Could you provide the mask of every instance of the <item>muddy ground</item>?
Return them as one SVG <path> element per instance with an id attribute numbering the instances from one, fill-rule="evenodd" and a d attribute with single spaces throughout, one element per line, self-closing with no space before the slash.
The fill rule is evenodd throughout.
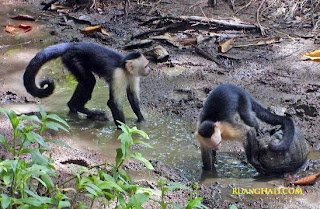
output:
<path id="1" fill-rule="evenodd" d="M 319 48 L 317 36 L 318 29 L 312 26 L 309 17 L 311 7 L 304 1 L 274 1 L 274 3 L 263 4 L 260 22 L 265 29 L 266 35 L 262 36 L 259 30 L 248 31 L 216 28 L 210 25 L 206 25 L 203 30 L 189 28 L 187 31 L 180 29 L 171 32 L 182 36 L 186 34 L 192 37 L 196 37 L 200 35 L 212 37 L 196 46 L 211 56 L 216 56 L 218 44 L 222 42 L 226 37 L 237 37 L 237 41 L 242 43 L 254 39 L 278 36 L 282 38 L 280 42 L 257 46 L 250 46 L 230 49 L 226 56 L 217 56 L 218 64 L 198 54 L 194 46 L 178 47 L 163 41 L 155 40 L 152 45 L 144 48 L 138 47 L 139 51 L 146 52 L 157 44 L 161 44 L 168 52 L 170 56 L 168 60 L 160 63 L 152 62 L 153 73 L 141 81 L 141 102 L 144 111 L 157 111 L 168 116 L 182 118 L 194 125 L 200 109 L 207 94 L 218 85 L 224 83 L 233 83 L 246 89 L 258 101 L 266 107 L 272 107 L 276 109 L 284 109 L 286 114 L 291 115 L 296 125 L 304 134 L 311 147 L 316 150 L 320 149 L 319 129 L 320 115 L 319 117 L 320 81 L 319 63 L 303 61 L 301 54 Z M 98 2 L 89 9 L 91 2 L 80 6 L 72 7 L 68 15 L 58 15 L 56 11 L 41 11 L 40 2 L 35 0 L 30 3 L 40 14 L 39 21 L 46 21 L 49 26 L 55 28 L 50 32 L 57 42 L 78 41 L 87 41 L 96 42 L 116 49 L 125 52 L 124 47 L 129 42 L 131 37 L 154 28 L 155 24 L 141 24 L 154 17 L 177 16 L 190 16 L 195 15 L 204 17 L 225 19 L 233 16 L 232 6 L 226 1 L 219 1 L 215 8 L 208 7 L 206 1 L 196 2 L 189 0 L 173 1 L 169 0 L 157 1 L 132 2 L 128 10 L 128 15 L 124 15 L 122 3 L 110 1 L 103 5 Z M 319 207 L 311 200 L 293 200 L 288 197 L 277 198 L 267 197 L 259 199 L 248 198 L 244 196 L 230 200 L 225 200 L 219 192 L 220 185 L 218 181 L 216 185 L 208 186 L 201 185 L 200 195 L 204 197 L 204 203 L 211 208 L 226 208 L 234 203 L 240 208 L 310 208 Z M 72 150 L 64 148 L 57 148 L 53 157 L 61 176 L 68 175 L 66 166 L 59 163 L 74 156 L 84 159 L 91 165 L 101 162 L 99 156 L 89 150 Z M 261 1 L 256 1 L 248 7 L 242 10 L 234 16 L 247 23 L 256 24 L 255 14 L 261 5 Z M 157 169 L 153 175 L 167 177 L 174 181 L 184 181 L 174 169 L 153 160 Z M 1 101 L 24 103 L 30 99 L 29 95 L 10 91 L 2 88 L 0 91 Z M 108 32 L 109 36 L 98 33 L 87 35 L 80 34 L 79 29 L 89 25 L 100 24 Z M 169 195 L 168 199 L 178 203 L 185 202 L 188 198 L 188 194 L 183 191 L 178 191 Z M 320 193 L 319 181 L 314 186 L 302 188 L 305 192 L 314 196 Z M 319 169 L 319 159 L 309 160 L 309 169 Z M 1 133 L 6 133 L 10 128 L 5 119 L 1 119 Z M 61 138 L 72 146 L 72 140 L 65 136 L 55 136 Z M 130 162 L 128 169 L 139 169 L 139 165 Z M 242 7 L 246 1 L 237 1 L 236 8 Z M 292 11 L 293 6 L 297 8 Z"/>

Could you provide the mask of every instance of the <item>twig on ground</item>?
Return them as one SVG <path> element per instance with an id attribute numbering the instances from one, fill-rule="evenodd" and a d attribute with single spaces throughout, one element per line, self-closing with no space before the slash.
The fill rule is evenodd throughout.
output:
<path id="1" fill-rule="evenodd" d="M 260 21 L 260 11 L 265 1 L 266 0 L 262 0 L 262 1 L 256 12 L 256 19 L 257 25 L 259 28 L 262 36 L 263 35 L 264 37 L 265 33 L 264 28 L 261 26 Z"/>
<path id="2" fill-rule="evenodd" d="M 93 0 L 93 2 L 91 6 L 90 5 L 90 9 L 95 9 L 96 7 L 96 0 Z"/>
<path id="3" fill-rule="evenodd" d="M 234 14 L 236 14 L 240 12 L 242 10 L 248 7 L 254 2 L 257 0 L 250 0 L 247 4 L 238 9 Z"/>
<path id="4" fill-rule="evenodd" d="M 189 9 L 191 9 L 198 6 L 199 5 L 203 4 L 204 3 L 208 1 L 201 1 L 199 2 L 198 2 L 190 6 L 189 5 Z"/>

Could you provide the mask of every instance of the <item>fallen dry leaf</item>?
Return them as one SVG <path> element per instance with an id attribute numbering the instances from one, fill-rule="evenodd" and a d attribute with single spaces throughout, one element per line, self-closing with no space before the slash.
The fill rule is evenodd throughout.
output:
<path id="1" fill-rule="evenodd" d="M 316 180 L 320 175 L 320 173 L 316 173 L 316 174 L 311 175 L 298 180 L 293 182 L 294 185 L 310 185 L 314 184 Z"/>
<path id="2" fill-rule="evenodd" d="M 70 7 L 62 6 L 64 5 L 55 4 L 51 4 L 51 5 L 50 9 L 53 10 L 65 10 L 70 9 Z"/>
<path id="3" fill-rule="evenodd" d="M 102 30 L 101 25 L 95 25 L 97 26 L 92 26 L 86 27 L 82 29 L 81 30 L 82 33 L 87 35 L 95 32 L 102 32 Z"/>
<path id="4" fill-rule="evenodd" d="M 20 24 L 18 27 L 22 29 L 24 29 L 24 33 L 28 32 L 32 30 L 32 26 L 24 24 Z"/>
<path id="5" fill-rule="evenodd" d="M 99 31 L 103 34 L 107 36 L 109 36 L 109 33 L 105 31 L 105 30 L 101 28 L 101 31 Z"/>
<path id="6" fill-rule="evenodd" d="M 9 33 L 14 34 L 26 33 L 32 30 L 32 26 L 24 24 L 20 24 L 19 26 L 13 25 L 8 25 L 6 26 L 5 31 Z"/>
<path id="7" fill-rule="evenodd" d="M 230 39 L 220 44 L 218 48 L 218 51 L 222 53 L 225 53 L 231 49 L 232 49 L 233 45 L 235 41 L 234 39 Z"/>
<path id="8" fill-rule="evenodd" d="M 14 17 L 11 17 L 11 19 L 18 20 L 24 20 L 31 21 L 35 21 L 35 18 L 34 17 L 29 15 L 20 14 Z"/>
<path id="9" fill-rule="evenodd" d="M 303 54 L 303 56 L 309 59 L 307 61 L 309 60 L 310 62 L 310 60 L 316 62 L 320 62 L 320 50 L 317 50 L 310 52 Z"/>
<path id="10" fill-rule="evenodd" d="M 178 41 L 179 43 L 180 44 L 184 46 L 187 46 L 197 44 L 197 38 L 186 38 Z"/>
<path id="11" fill-rule="evenodd" d="M 5 30 L 6 32 L 14 34 L 17 29 L 16 26 L 11 25 L 7 25 L 5 28 Z"/>

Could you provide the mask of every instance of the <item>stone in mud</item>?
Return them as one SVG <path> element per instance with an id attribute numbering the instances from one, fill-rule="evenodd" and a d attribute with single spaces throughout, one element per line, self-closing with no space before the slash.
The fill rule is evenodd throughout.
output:
<path id="1" fill-rule="evenodd" d="M 256 168 L 259 173 L 269 175 L 277 175 L 297 171 L 306 161 L 309 153 L 309 149 L 306 141 L 303 135 L 300 131 L 296 129 L 293 142 L 288 150 L 283 152 L 275 152 L 268 149 L 268 145 L 271 140 L 281 140 L 283 136 L 282 130 L 276 127 L 272 127 L 271 129 L 266 130 L 261 135 L 257 136 L 255 129 L 251 128 L 248 132 L 244 145 L 247 158 L 249 162 Z"/>

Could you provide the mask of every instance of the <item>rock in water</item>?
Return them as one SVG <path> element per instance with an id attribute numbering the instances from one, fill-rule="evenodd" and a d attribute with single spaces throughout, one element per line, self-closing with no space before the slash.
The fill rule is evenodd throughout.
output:
<path id="1" fill-rule="evenodd" d="M 282 174 L 295 171 L 299 169 L 306 161 L 309 153 L 309 149 L 306 141 L 303 135 L 300 131 L 296 129 L 293 141 L 289 149 L 289 150 L 281 152 L 275 152 L 268 149 L 268 145 L 271 140 L 281 140 L 283 134 L 281 129 L 274 127 L 270 129 L 265 131 L 261 134 L 258 137 L 255 130 L 256 129 L 252 128 L 248 131 L 244 145 L 246 154 L 248 160 L 257 170 L 260 173 L 268 175 Z"/>

